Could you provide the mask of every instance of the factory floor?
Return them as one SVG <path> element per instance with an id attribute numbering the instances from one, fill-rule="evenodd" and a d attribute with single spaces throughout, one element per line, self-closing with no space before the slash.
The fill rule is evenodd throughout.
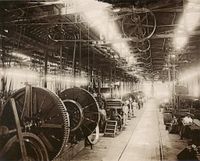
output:
<path id="1" fill-rule="evenodd" d="M 105 137 L 101 136 L 99 141 L 91 150 L 89 146 L 85 148 L 78 154 L 70 161 L 151 161 L 160 161 L 158 160 L 174 161 L 176 160 L 176 156 L 186 145 L 186 141 L 180 140 L 178 135 L 171 135 L 166 131 L 163 123 L 162 112 L 159 111 L 158 104 L 153 98 L 145 103 L 142 109 L 136 111 L 136 117 L 129 120 L 125 129 L 118 135 L 114 138 L 110 137 Z"/>

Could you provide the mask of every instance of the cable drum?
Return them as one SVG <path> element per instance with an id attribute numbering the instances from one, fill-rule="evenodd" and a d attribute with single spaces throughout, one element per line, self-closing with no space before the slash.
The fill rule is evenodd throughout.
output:
<path id="1" fill-rule="evenodd" d="M 60 97 L 64 102 L 65 106 L 66 106 L 67 110 L 72 111 L 68 114 L 70 114 L 70 120 L 74 120 L 74 124 L 76 122 L 75 131 L 77 135 L 78 133 L 83 136 L 81 137 L 86 137 L 93 133 L 98 124 L 100 119 L 99 106 L 95 98 L 86 90 L 82 88 L 81 88 L 73 87 L 75 88 L 70 88 L 65 90 L 60 93 Z M 71 100 L 71 103 L 69 104 L 70 101 L 69 100 Z M 67 100 L 69 101 L 64 101 L 66 100 Z M 74 114 L 75 112 L 75 116 Z"/>

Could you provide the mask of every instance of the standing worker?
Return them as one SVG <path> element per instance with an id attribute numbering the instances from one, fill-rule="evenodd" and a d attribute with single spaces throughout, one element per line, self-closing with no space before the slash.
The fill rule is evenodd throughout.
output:
<path id="1" fill-rule="evenodd" d="M 132 108 L 133 113 L 133 117 L 135 117 L 135 112 L 137 107 L 138 109 L 138 105 L 136 101 L 134 99 L 132 105 L 133 110 Z"/>

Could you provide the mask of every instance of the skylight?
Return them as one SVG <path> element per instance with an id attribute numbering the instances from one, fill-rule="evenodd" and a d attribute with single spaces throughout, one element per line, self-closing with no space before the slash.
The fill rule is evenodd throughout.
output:
<path id="1" fill-rule="evenodd" d="M 188 42 L 189 40 L 189 38 L 194 31 L 199 25 L 200 19 L 200 2 L 197 0 L 188 0 L 188 1 L 184 8 L 184 11 L 179 21 L 177 28 L 175 29 L 175 33 L 173 41 L 174 48 L 177 50 L 179 50 L 183 49 Z"/>

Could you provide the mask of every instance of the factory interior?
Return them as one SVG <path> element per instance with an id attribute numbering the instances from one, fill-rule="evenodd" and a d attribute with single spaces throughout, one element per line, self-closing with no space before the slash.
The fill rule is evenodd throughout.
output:
<path id="1" fill-rule="evenodd" d="M 0 161 L 200 161 L 200 44 L 200 0 L 33 0 L 0 0 Z"/>

